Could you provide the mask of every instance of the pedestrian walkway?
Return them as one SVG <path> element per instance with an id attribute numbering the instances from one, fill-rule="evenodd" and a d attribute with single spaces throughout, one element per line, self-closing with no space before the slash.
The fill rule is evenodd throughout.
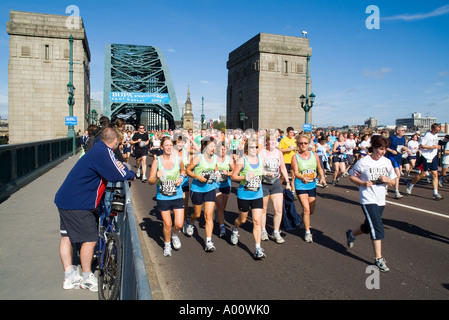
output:
<path id="1" fill-rule="evenodd" d="M 59 253 L 59 243 L 60 239 L 59 226 L 59 213 L 53 201 L 55 194 L 71 169 L 79 158 L 79 154 L 69 158 L 18 191 L 0 204 L 0 300 L 98 300 L 97 293 L 81 289 L 64 290 L 62 286 L 63 282 L 63 271 Z"/>

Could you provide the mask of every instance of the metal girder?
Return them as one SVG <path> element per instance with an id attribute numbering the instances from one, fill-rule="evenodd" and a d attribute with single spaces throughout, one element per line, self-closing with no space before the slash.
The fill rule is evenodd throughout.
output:
<path id="1" fill-rule="evenodd" d="M 107 44 L 105 59 L 104 92 L 103 114 L 107 116 L 113 121 L 117 118 L 122 118 L 127 119 L 127 122 L 135 126 L 141 122 L 149 129 L 174 129 L 181 120 L 179 108 L 171 78 L 165 58 L 157 47 L 151 46 L 130 45 L 120 44 Z M 135 94 L 146 93 L 168 94 L 169 102 L 165 103 L 116 102 L 111 100 L 111 92 L 131 93 Z"/>

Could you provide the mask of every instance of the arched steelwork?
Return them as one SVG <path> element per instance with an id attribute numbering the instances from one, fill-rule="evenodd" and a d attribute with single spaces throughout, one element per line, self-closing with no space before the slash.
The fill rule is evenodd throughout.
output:
<path id="1" fill-rule="evenodd" d="M 119 44 L 106 44 L 105 64 L 103 113 L 113 121 L 117 118 L 123 118 L 130 124 L 135 126 L 140 123 L 144 124 L 148 130 L 174 129 L 180 122 L 180 114 L 174 88 L 165 58 L 157 47 Z"/>

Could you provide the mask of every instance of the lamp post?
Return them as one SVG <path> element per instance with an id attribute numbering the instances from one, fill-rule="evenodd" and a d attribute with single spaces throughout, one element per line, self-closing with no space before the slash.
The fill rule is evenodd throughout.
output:
<path id="1" fill-rule="evenodd" d="M 75 103 L 75 99 L 74 96 L 75 92 L 75 88 L 73 84 L 73 37 L 70 33 L 69 40 L 70 47 L 69 66 L 69 82 L 67 85 L 68 98 L 69 112 L 69 116 L 73 118 L 73 107 Z M 76 151 L 76 145 L 75 136 L 74 125 L 69 125 L 68 128 L 68 137 L 71 137 L 73 142 L 72 147 L 73 155 L 75 155 Z"/>
<path id="2" fill-rule="evenodd" d="M 305 112 L 305 123 L 308 124 L 308 114 L 312 107 L 315 99 L 315 95 L 313 93 L 311 94 L 310 94 L 308 98 L 306 96 L 302 95 L 300 96 L 300 100 L 301 106 Z"/>
<path id="3" fill-rule="evenodd" d="M 308 94 L 309 90 L 309 86 L 310 80 L 309 82 L 310 76 L 310 56 L 308 53 L 306 58 L 307 62 L 306 79 L 306 94 L 304 97 L 303 93 L 300 97 L 300 100 L 301 106 L 305 112 L 305 124 L 308 124 L 308 114 L 312 107 L 315 99 L 315 96 L 312 92 L 310 95 Z"/>

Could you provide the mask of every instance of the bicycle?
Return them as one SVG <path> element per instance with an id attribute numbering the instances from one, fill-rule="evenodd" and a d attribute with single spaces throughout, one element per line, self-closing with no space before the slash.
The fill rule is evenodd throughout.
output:
<path id="1" fill-rule="evenodd" d="M 100 300 L 116 300 L 119 294 L 122 274 L 122 268 L 123 250 L 117 220 L 118 214 L 123 212 L 124 208 L 125 197 L 123 189 L 123 183 L 108 183 L 108 185 L 98 207 L 98 222 L 99 238 L 95 253 L 98 270 L 98 295 Z"/>

